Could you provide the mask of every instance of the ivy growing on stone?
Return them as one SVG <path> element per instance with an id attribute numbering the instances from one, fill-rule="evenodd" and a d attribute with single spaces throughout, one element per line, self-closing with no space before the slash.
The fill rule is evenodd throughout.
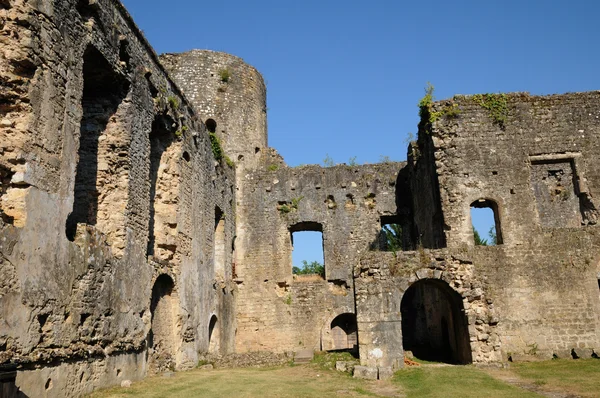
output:
<path id="1" fill-rule="evenodd" d="M 497 125 L 504 130 L 507 119 L 508 113 L 508 105 L 507 98 L 506 94 L 479 94 L 472 96 L 473 100 L 481 106 L 489 111 L 489 115 L 495 125 Z"/>

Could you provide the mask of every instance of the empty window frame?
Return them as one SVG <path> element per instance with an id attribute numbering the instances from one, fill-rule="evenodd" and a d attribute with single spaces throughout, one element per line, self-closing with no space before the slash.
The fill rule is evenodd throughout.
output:
<path id="1" fill-rule="evenodd" d="M 381 251 L 385 251 L 396 252 L 406 250 L 410 250 L 410 242 L 407 242 L 405 230 L 404 232 L 400 217 L 396 215 L 390 216 L 381 216 L 380 220 L 381 228 L 378 235 L 377 247 Z"/>
<path id="2" fill-rule="evenodd" d="M 470 208 L 473 236 L 475 245 L 486 246 L 491 246 L 501 244 L 503 243 L 501 227 L 498 206 L 496 202 L 489 199 L 481 198 L 470 204 Z"/>
<path id="3" fill-rule="evenodd" d="M 290 236 L 292 248 L 292 273 L 295 275 L 319 275 L 321 278 L 325 278 L 324 246 L 322 225 L 315 222 L 301 222 L 290 227 Z"/>

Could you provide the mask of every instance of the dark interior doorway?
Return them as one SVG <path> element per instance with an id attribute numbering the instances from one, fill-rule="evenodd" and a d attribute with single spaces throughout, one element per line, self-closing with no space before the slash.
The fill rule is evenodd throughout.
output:
<path id="1" fill-rule="evenodd" d="M 435 279 L 423 279 L 413 284 L 405 293 L 401 303 L 403 345 L 404 351 L 412 351 L 415 356 L 420 359 L 455 364 L 467 364 L 472 362 L 472 356 L 469 339 L 468 327 L 461 296 L 456 292 L 445 282 Z"/>

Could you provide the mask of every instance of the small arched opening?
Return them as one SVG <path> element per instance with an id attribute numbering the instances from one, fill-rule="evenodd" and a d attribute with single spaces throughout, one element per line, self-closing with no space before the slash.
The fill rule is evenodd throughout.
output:
<path id="1" fill-rule="evenodd" d="M 403 346 L 405 351 L 412 351 L 415 357 L 425 360 L 442 362 L 454 364 L 467 364 L 472 362 L 472 358 L 467 319 L 464 312 L 462 297 L 445 282 L 437 279 L 423 279 L 410 286 L 403 296 L 401 303 Z"/>
<path id="2" fill-rule="evenodd" d="M 209 132 L 214 133 L 216 132 L 217 124 L 215 120 L 213 119 L 207 119 L 205 123 L 206 127 Z"/>
<path id="3" fill-rule="evenodd" d="M 219 334 L 218 319 L 216 315 L 212 315 L 212 316 L 209 322 L 208 334 L 209 348 L 209 353 L 218 353 L 219 349 L 219 342 L 220 338 Z"/>
<path id="4" fill-rule="evenodd" d="M 168 275 L 162 274 L 156 280 L 152 290 L 151 304 L 150 308 L 151 312 L 151 329 L 148 338 L 148 345 L 152 357 L 158 370 L 168 369 L 174 367 L 175 341 L 175 316 L 174 283 L 172 278 Z"/>
<path id="5" fill-rule="evenodd" d="M 357 322 L 355 314 L 349 313 L 344 313 L 334 318 L 330 324 L 332 341 L 332 349 L 329 351 L 347 351 L 351 353 L 356 357 L 358 353 Z"/>

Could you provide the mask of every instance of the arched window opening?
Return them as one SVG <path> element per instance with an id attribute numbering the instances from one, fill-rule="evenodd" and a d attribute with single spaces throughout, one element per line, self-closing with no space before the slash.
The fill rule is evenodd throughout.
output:
<path id="1" fill-rule="evenodd" d="M 468 325 L 461 296 L 456 292 L 445 282 L 435 279 L 425 279 L 415 282 L 405 293 L 401 302 L 402 325 L 403 347 L 405 351 L 412 351 L 415 357 L 423 360 L 444 362 L 454 364 L 467 364 L 472 362 Z"/>
<path id="2" fill-rule="evenodd" d="M 322 228 L 321 224 L 314 222 L 301 222 L 290 227 L 290 236 L 292 248 L 292 272 L 296 277 L 297 280 L 311 280 L 316 276 L 321 278 L 325 278 L 324 244 Z"/>
<path id="3" fill-rule="evenodd" d="M 172 193 L 177 193 L 178 187 L 178 174 L 176 150 L 173 144 L 175 140 L 175 136 L 172 126 L 174 122 L 169 116 L 157 115 L 152 124 L 152 129 L 149 137 L 150 143 L 150 168 L 149 177 L 150 183 L 149 230 L 147 250 L 147 255 L 152 256 L 158 261 L 168 261 L 172 259 L 176 251 L 176 247 L 177 209 Z"/>
<path id="4" fill-rule="evenodd" d="M 165 274 L 161 274 L 156 280 L 152 290 L 151 304 L 150 308 L 151 312 L 151 329 L 148 338 L 148 345 L 152 363 L 156 371 L 161 371 L 171 369 L 175 363 L 175 316 L 174 283 L 171 277 Z"/>
<path id="5" fill-rule="evenodd" d="M 330 326 L 333 345 L 332 349 L 329 351 L 345 351 L 350 352 L 353 356 L 358 357 L 358 346 L 357 327 L 356 314 L 346 313 L 339 315 L 333 319 Z"/>
<path id="6" fill-rule="evenodd" d="M 210 320 L 209 324 L 208 335 L 209 349 L 209 353 L 219 353 L 219 341 L 220 337 L 219 334 L 218 319 L 216 315 L 213 315 Z"/>
<path id="7" fill-rule="evenodd" d="M 215 120 L 213 119 L 207 119 L 205 123 L 207 130 L 212 133 L 215 133 L 217 128 L 217 124 Z"/>
<path id="8" fill-rule="evenodd" d="M 495 201 L 487 199 L 479 199 L 471 204 L 470 212 L 475 246 L 489 246 L 498 245 L 503 243 L 499 213 L 497 204 Z"/>
<path id="9" fill-rule="evenodd" d="M 224 279 L 225 277 L 226 247 L 225 240 L 226 242 L 225 229 L 225 221 L 224 214 L 219 207 L 215 207 L 215 220 L 214 243 L 214 268 L 215 276 Z"/>
<path id="10" fill-rule="evenodd" d="M 125 245 L 125 207 L 128 193 L 129 165 L 127 131 L 124 124 L 125 110 L 121 105 L 129 90 L 130 84 L 125 78 L 116 72 L 100 52 L 92 46 L 88 46 L 83 57 L 83 92 L 81 101 L 82 109 L 78 155 L 75 178 L 73 208 L 66 221 L 66 237 L 74 242 L 78 224 L 94 225 L 107 236 L 107 240 L 112 247 L 115 254 L 120 257 Z"/>

